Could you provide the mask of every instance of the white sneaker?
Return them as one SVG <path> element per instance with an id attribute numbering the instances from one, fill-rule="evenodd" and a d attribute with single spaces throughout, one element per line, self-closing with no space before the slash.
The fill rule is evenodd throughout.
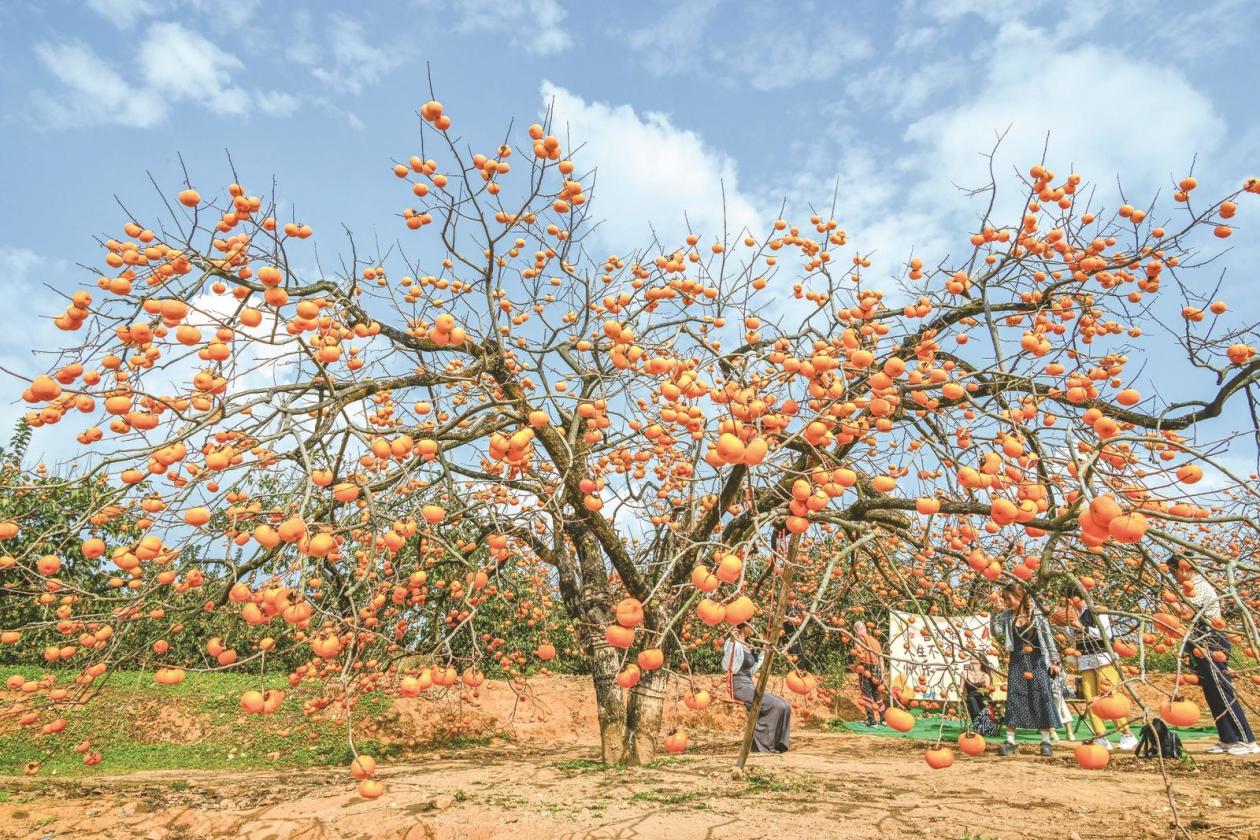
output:
<path id="1" fill-rule="evenodd" d="M 1106 737 L 1100 737 L 1095 739 L 1092 744 L 1105 747 L 1108 751 L 1112 751 L 1114 748 L 1112 743 Z"/>
<path id="2" fill-rule="evenodd" d="M 1206 749 L 1205 752 L 1211 754 L 1223 754 L 1229 751 L 1232 747 L 1237 745 L 1231 744 L 1227 744 L 1218 741 L 1218 743 Z"/>
<path id="3" fill-rule="evenodd" d="M 1229 747 L 1227 751 L 1229 755 L 1240 756 L 1256 754 L 1260 753 L 1260 745 L 1253 743 L 1248 744 L 1244 743 L 1237 743 Z"/>
<path id="4" fill-rule="evenodd" d="M 1139 743 L 1138 739 L 1133 735 L 1125 732 L 1122 736 L 1119 742 L 1119 748 L 1122 750 L 1128 751 L 1136 749 Z"/>

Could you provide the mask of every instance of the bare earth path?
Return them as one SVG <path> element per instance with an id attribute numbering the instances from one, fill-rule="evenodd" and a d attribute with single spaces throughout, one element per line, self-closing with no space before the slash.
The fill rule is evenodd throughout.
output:
<path id="1" fill-rule="evenodd" d="M 0 802 L 0 837 L 7 838 L 383 838 L 474 840 L 548 838 L 664 838 L 690 840 L 874 837 L 1126 838 L 1175 836 L 1158 771 L 1131 758 L 1116 758 L 1105 772 L 1079 770 L 1066 747 L 1049 760 L 1026 754 L 1002 760 L 990 752 L 980 759 L 960 759 L 947 771 L 933 771 L 923 762 L 920 744 L 848 734 L 794 732 L 794 751 L 784 756 L 753 756 L 749 778 L 731 779 L 732 739 L 724 737 L 702 740 L 682 757 L 637 770 L 607 771 L 592 763 L 597 751 L 587 743 L 550 748 L 528 743 L 435 754 L 422 763 L 387 766 L 381 774 L 388 792 L 376 802 L 359 799 L 345 770 L 214 772 L 148 772 L 83 780 L 1 779 L 9 801 Z M 1236 759 L 1202 755 L 1203 744 L 1194 746 L 1197 769 L 1172 772 L 1181 820 L 1195 838 L 1260 837 L 1260 758 Z"/>

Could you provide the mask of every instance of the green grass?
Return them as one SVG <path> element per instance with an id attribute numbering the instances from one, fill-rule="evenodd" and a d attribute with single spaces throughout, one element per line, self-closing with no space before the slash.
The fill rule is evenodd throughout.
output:
<path id="1" fill-rule="evenodd" d="M 138 770 L 327 766 L 351 761 L 345 725 L 329 716 L 304 716 L 302 706 L 310 691 L 290 690 L 282 676 L 260 681 L 257 675 L 238 673 L 191 674 L 177 686 L 156 686 L 150 673 L 126 672 L 110 676 L 92 702 L 66 711 L 67 728 L 57 736 L 43 736 L 37 727 L 0 733 L 0 774 L 19 775 L 29 760 L 42 761 L 40 776 L 80 776 Z M 241 692 L 260 687 L 285 689 L 287 695 L 281 709 L 273 715 L 243 715 L 238 705 Z M 179 744 L 177 730 L 160 739 L 151 734 L 164 726 L 159 715 L 165 706 L 177 709 L 180 720 L 189 721 L 200 736 Z M 390 700 L 381 694 L 361 696 L 354 709 L 355 721 L 370 720 L 388 707 Z M 89 739 L 94 750 L 100 750 L 105 759 L 96 767 L 86 767 L 72 746 Z M 367 738 L 355 738 L 358 751 L 384 758 L 397 751 Z M 4 668 L 5 674 L 20 673 L 32 680 L 45 672 L 37 667 Z"/>
<path id="2" fill-rule="evenodd" d="M 684 756 L 664 756 L 646 763 L 637 768 L 607 764 L 601 761 L 590 759 L 568 759 L 551 763 L 545 766 L 554 769 L 576 773 L 597 772 L 613 772 L 638 769 L 643 770 L 652 770 L 685 765 L 692 763 L 695 759 Z"/>
<path id="3" fill-rule="evenodd" d="M 819 780 L 808 774 L 797 777 L 775 777 L 758 768 L 745 768 L 744 778 L 750 793 L 765 792 L 810 794 L 819 791 L 820 785 Z"/>
<path id="4" fill-rule="evenodd" d="M 633 802 L 649 802 L 664 805 L 680 805 L 690 803 L 698 799 L 708 796 L 706 792 L 698 790 L 678 791 L 665 788 L 655 788 L 635 792 L 629 799 Z"/>
<path id="5" fill-rule="evenodd" d="M 548 767 L 559 770 L 575 772 L 602 772 L 610 769 L 614 769 L 612 765 L 605 764 L 604 762 L 590 759 L 568 759 L 549 764 Z"/>
<path id="6" fill-rule="evenodd" d="M 646 769 L 657 769 L 677 766 L 681 766 L 693 763 L 694 759 L 686 756 L 678 756 L 676 755 L 657 758 L 641 766 Z"/>

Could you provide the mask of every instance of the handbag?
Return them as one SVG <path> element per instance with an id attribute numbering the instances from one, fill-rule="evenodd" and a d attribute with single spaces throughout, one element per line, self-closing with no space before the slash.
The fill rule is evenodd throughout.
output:
<path id="1" fill-rule="evenodd" d="M 994 716 L 991 708 L 987 707 L 976 714 L 972 722 L 972 728 L 978 734 L 985 737 L 990 737 L 997 734 L 998 730 L 998 724 Z"/>

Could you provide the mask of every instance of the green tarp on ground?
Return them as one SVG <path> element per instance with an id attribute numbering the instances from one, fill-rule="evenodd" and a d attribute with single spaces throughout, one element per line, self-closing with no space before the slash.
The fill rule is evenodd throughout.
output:
<path id="1" fill-rule="evenodd" d="M 956 741 L 964 730 L 963 721 L 956 719 L 943 720 L 938 717 L 917 716 L 913 728 L 907 732 L 899 732 L 887 726 L 867 727 L 863 721 L 849 721 L 842 724 L 843 729 L 860 734 L 935 742 L 939 736 L 942 741 Z M 1217 739 L 1217 731 L 1211 724 L 1191 727 L 1172 727 L 1183 740 Z M 1041 739 L 1037 730 L 1018 730 L 1017 741 L 1023 743 L 1037 743 Z M 997 735 L 986 739 L 989 743 L 1001 743 L 1005 738 L 1005 730 L 1001 729 Z M 1088 733 L 1088 726 L 1083 724 L 1078 733 L 1078 739 Z M 1108 739 L 1114 743 L 1119 741 L 1119 733 L 1111 732 Z M 1135 737 L 1140 731 L 1140 726 L 1134 723 L 1133 730 Z M 1066 734 L 1060 728 L 1059 735 L 1061 741 L 1066 741 Z"/>

